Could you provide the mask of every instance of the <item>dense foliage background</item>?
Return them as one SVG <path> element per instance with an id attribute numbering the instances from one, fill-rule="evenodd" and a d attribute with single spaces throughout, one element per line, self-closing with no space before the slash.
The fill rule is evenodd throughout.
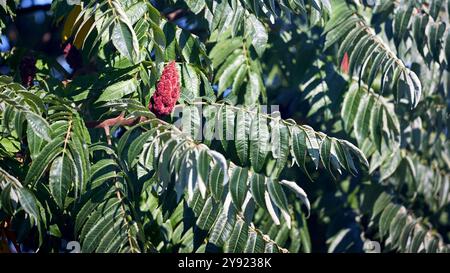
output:
<path id="1" fill-rule="evenodd" d="M 85 0 L 24 1 L 2 0 L 0 4 L 1 49 L 0 70 L 0 252 L 66 252 L 79 242 L 82 252 L 373 252 L 378 241 L 383 252 L 447 252 L 450 238 L 449 226 L 450 158 L 449 129 L 450 1 L 438 0 L 363 1 L 355 0 L 156 0 Z M 171 112 L 170 116 L 161 110 L 162 101 Z"/>

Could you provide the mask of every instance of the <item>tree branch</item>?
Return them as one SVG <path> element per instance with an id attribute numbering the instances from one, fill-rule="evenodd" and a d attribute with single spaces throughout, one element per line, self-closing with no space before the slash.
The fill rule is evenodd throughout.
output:
<path id="1" fill-rule="evenodd" d="M 127 118 L 124 117 L 124 113 L 123 111 L 120 115 L 114 118 L 107 119 L 103 121 L 87 121 L 85 125 L 89 128 L 102 128 L 105 132 L 106 138 L 107 136 L 107 142 L 109 146 L 113 143 L 111 141 L 110 128 L 116 125 L 123 126 L 132 126 L 136 124 L 145 120 L 147 119 L 145 117 Z"/>

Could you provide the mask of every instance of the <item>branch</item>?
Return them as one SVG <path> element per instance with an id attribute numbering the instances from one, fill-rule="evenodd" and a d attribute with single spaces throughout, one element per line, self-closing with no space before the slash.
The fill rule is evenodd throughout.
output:
<path id="1" fill-rule="evenodd" d="M 167 19 L 169 21 L 174 21 L 185 15 L 186 12 L 182 9 L 176 9 L 176 10 L 166 13 L 164 13 L 164 15 Z"/>
<path id="2" fill-rule="evenodd" d="M 102 128 L 105 132 L 106 138 L 107 136 L 107 141 L 108 145 L 112 145 L 110 133 L 110 128 L 116 125 L 125 126 L 132 126 L 136 124 L 145 120 L 146 119 L 145 117 L 127 118 L 124 117 L 124 113 L 123 111 L 120 115 L 114 118 L 107 119 L 103 121 L 90 121 L 86 122 L 86 126 L 89 128 Z"/>

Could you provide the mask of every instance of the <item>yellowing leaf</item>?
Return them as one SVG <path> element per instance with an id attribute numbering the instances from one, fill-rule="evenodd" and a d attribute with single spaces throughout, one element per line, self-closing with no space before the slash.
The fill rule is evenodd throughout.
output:
<path id="1" fill-rule="evenodd" d="M 68 40 L 72 33 L 72 30 L 75 23 L 75 21 L 77 17 L 81 11 L 81 7 L 80 5 L 76 5 L 70 12 L 67 17 L 66 21 L 65 21 L 62 33 L 62 41 L 65 42 Z"/>

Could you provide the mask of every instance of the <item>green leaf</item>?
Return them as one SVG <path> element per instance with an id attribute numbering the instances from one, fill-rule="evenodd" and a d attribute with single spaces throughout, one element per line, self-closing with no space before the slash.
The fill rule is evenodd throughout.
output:
<path id="1" fill-rule="evenodd" d="M 235 134 L 235 116 L 236 114 L 232 107 L 227 105 L 223 105 L 219 110 L 219 115 L 218 117 L 220 122 L 218 126 L 221 126 L 222 130 L 221 140 L 222 146 L 226 152 L 228 149 L 229 144 L 233 145 L 233 141 Z"/>
<path id="2" fill-rule="evenodd" d="M 21 187 L 17 189 L 18 197 L 20 203 L 24 210 L 32 217 L 37 221 L 39 221 L 40 217 L 39 209 L 37 201 L 35 196 L 33 192 L 32 191 L 25 187 Z"/>
<path id="3" fill-rule="evenodd" d="M 374 59 L 370 70 L 369 76 L 367 80 L 368 89 L 370 90 L 377 74 L 378 74 L 378 71 L 382 68 L 383 64 L 387 59 L 388 57 L 388 53 L 385 51 L 381 51 L 383 52 L 378 53 Z"/>
<path id="4" fill-rule="evenodd" d="M 382 144 L 383 128 L 383 109 L 381 104 L 380 103 L 376 103 L 372 108 L 373 109 L 366 109 L 365 111 L 369 112 L 370 110 L 370 120 L 369 118 L 370 134 L 371 132 L 370 138 L 373 142 L 379 151 L 381 151 Z M 364 139 L 362 138 L 359 140 L 361 141 Z"/>
<path id="5" fill-rule="evenodd" d="M 237 72 L 236 73 L 235 78 L 232 85 L 232 93 L 236 95 L 238 95 L 241 87 L 242 86 L 247 75 L 248 69 L 247 65 L 241 65 Z"/>
<path id="6" fill-rule="evenodd" d="M 35 160 L 36 158 L 40 153 L 42 147 L 44 143 L 44 139 L 36 134 L 34 132 L 31 127 L 32 126 L 28 126 L 27 129 L 27 139 L 28 145 L 30 152 L 30 156 L 32 160 Z"/>
<path id="7" fill-rule="evenodd" d="M 352 29 L 353 29 L 360 20 L 358 17 L 356 17 L 352 16 L 344 22 L 338 27 L 335 28 L 329 32 L 326 36 L 326 40 L 324 48 L 324 50 L 328 49 L 329 47 L 339 41 L 343 37 Z"/>
<path id="8" fill-rule="evenodd" d="M 264 25 L 252 14 L 249 14 L 251 15 L 247 18 L 246 27 L 247 32 L 250 37 L 248 37 L 260 58 L 263 54 L 265 50 L 267 44 L 268 38 L 268 34 Z"/>
<path id="9" fill-rule="evenodd" d="M 27 119 L 28 124 L 36 135 L 47 141 L 51 141 L 50 134 L 50 127 L 46 120 L 40 116 L 32 112 L 26 112 L 25 115 L 26 121 Z"/>
<path id="10" fill-rule="evenodd" d="M 209 242 L 220 246 L 225 244 L 227 241 L 233 229 L 234 225 L 234 217 L 231 216 L 232 209 L 231 207 L 228 211 L 222 209 L 222 210 L 214 225 L 210 234 L 210 238 Z"/>
<path id="11" fill-rule="evenodd" d="M 262 174 L 254 173 L 251 178 L 250 183 L 250 187 L 252 195 L 253 198 L 260 207 L 265 208 L 265 205 L 264 194 L 266 190 L 265 182 L 265 178 Z"/>
<path id="12" fill-rule="evenodd" d="M 246 223 L 242 220 L 238 220 L 235 225 L 228 241 L 225 248 L 225 252 L 230 253 L 242 253 L 245 249 L 248 236 L 248 227 Z"/>
<path id="13" fill-rule="evenodd" d="M 27 174 L 24 181 L 24 185 L 31 183 L 36 183 L 40 178 L 48 166 L 58 154 L 60 154 L 62 150 L 62 146 L 64 142 L 64 138 L 58 137 L 46 145 L 42 150 L 38 157 L 33 161 Z"/>
<path id="14" fill-rule="evenodd" d="M 260 253 L 264 252 L 264 241 L 261 235 L 256 232 L 252 231 L 250 231 L 248 235 L 247 243 L 245 249 L 244 248 L 244 253 Z"/>
<path id="15" fill-rule="evenodd" d="M 350 32 L 347 36 L 342 42 L 339 48 L 338 55 L 338 63 L 341 64 L 346 52 L 347 54 L 352 50 L 352 46 L 354 42 L 364 30 L 363 28 L 354 28 L 354 29 L 350 31 Z"/>
<path id="16" fill-rule="evenodd" d="M 331 150 L 332 142 L 331 140 L 328 136 L 324 138 L 320 146 L 320 157 L 323 165 L 332 175 L 331 171 L 331 167 L 330 165 L 331 159 Z"/>
<path id="17" fill-rule="evenodd" d="M 276 165 L 278 169 L 274 177 L 278 177 L 287 164 L 288 158 L 290 151 L 290 147 L 289 143 L 290 139 L 290 133 L 288 127 L 280 122 L 278 120 L 279 126 L 275 126 L 276 128 L 276 134 L 273 133 L 275 131 L 272 131 L 272 154 L 276 160 Z"/>
<path id="18" fill-rule="evenodd" d="M 217 216 L 218 210 L 218 205 L 217 205 L 212 197 L 209 197 L 206 202 L 196 222 L 197 226 L 201 229 L 207 231 L 209 231 L 213 224 Z"/>
<path id="19" fill-rule="evenodd" d="M 196 98 L 200 96 L 200 79 L 194 68 L 189 64 L 183 64 L 182 67 L 182 81 L 184 89 L 182 90 L 187 93 L 187 97 L 192 98 Z"/>
<path id="20" fill-rule="evenodd" d="M 399 45 L 401 41 L 405 36 L 406 35 L 412 13 L 415 4 L 409 3 L 406 8 L 402 6 L 396 14 L 393 27 L 394 29 L 394 36 L 397 46 Z"/>
<path id="21" fill-rule="evenodd" d="M 441 11 L 442 5 L 444 1 L 442 0 L 433 0 L 435 1 L 431 1 L 430 14 L 434 20 L 438 19 L 439 14 Z"/>
<path id="22" fill-rule="evenodd" d="M 409 252 L 412 253 L 417 253 L 420 247 L 423 242 L 427 232 L 426 231 L 426 230 L 419 225 L 416 225 L 414 231 L 411 244 L 410 245 Z"/>
<path id="23" fill-rule="evenodd" d="M 239 69 L 244 63 L 245 62 L 245 58 L 241 55 L 237 55 L 233 62 L 222 71 L 224 72 L 220 75 L 218 83 L 218 94 L 220 95 L 229 87 L 230 87 L 235 79 L 235 76 Z"/>
<path id="24" fill-rule="evenodd" d="M 201 12 L 205 6 L 205 0 L 186 0 L 185 2 L 191 11 L 195 14 L 197 14 Z"/>
<path id="25" fill-rule="evenodd" d="M 131 7 L 126 10 L 126 14 L 130 21 L 130 24 L 133 25 L 140 19 L 143 17 L 146 12 L 148 8 L 148 4 L 144 2 L 138 2 L 134 4 Z"/>
<path id="26" fill-rule="evenodd" d="M 171 163 L 170 157 L 171 159 L 174 149 L 179 141 L 172 139 L 165 143 L 165 144 L 161 151 L 158 162 L 158 176 L 162 184 L 162 188 L 165 189 L 169 184 L 171 180 L 170 161 Z M 188 177 L 184 176 L 183 179 L 188 179 Z M 186 163 L 182 165 L 186 167 Z"/>
<path id="27" fill-rule="evenodd" d="M 297 163 L 302 169 L 310 180 L 312 181 L 312 179 L 306 167 L 306 162 L 307 148 L 306 141 L 307 137 L 305 131 L 297 127 L 293 127 L 292 130 L 292 151 L 294 155 L 295 159 Z"/>
<path id="28" fill-rule="evenodd" d="M 268 153 L 269 145 L 269 130 L 267 124 L 267 119 L 260 115 L 256 115 L 253 119 L 251 124 L 250 135 L 250 160 L 252 165 L 255 172 L 260 172 L 263 167 Z"/>
<path id="29" fill-rule="evenodd" d="M 367 136 L 369 132 L 369 127 L 371 115 L 371 111 L 375 102 L 375 100 L 374 96 L 368 95 L 370 96 L 365 96 L 362 100 L 359 105 L 357 114 L 355 118 L 356 119 L 355 124 L 355 130 L 354 130 L 356 138 L 358 141 L 358 143 L 362 143 L 363 141 Z"/>
<path id="30" fill-rule="evenodd" d="M 226 60 L 228 59 L 233 52 L 234 51 L 239 48 L 242 47 L 242 38 L 240 37 L 235 37 L 235 38 L 222 41 L 221 41 L 214 46 L 209 55 L 212 61 L 212 66 L 216 69 Z"/>
<path id="31" fill-rule="evenodd" d="M 414 95 L 412 96 L 414 97 L 413 102 L 413 107 L 416 108 L 420 100 L 422 91 L 422 85 L 418 77 L 414 72 L 410 71 L 409 74 L 411 81 L 408 81 L 408 84 L 413 91 L 412 91 Z M 412 81 L 412 85 L 411 83 Z"/>
<path id="32" fill-rule="evenodd" d="M 435 61 L 439 63 L 440 61 L 440 55 L 442 47 L 442 42 L 446 28 L 446 24 L 443 22 L 436 22 L 438 23 L 431 22 L 429 26 L 429 32 L 427 36 L 428 38 L 428 46 L 430 50 L 432 56 Z"/>
<path id="33" fill-rule="evenodd" d="M 224 177 L 224 171 L 220 165 L 219 164 L 215 164 L 212 169 L 210 174 L 209 181 L 209 186 L 211 193 L 216 201 L 221 202 L 224 189 L 224 183 L 223 185 Z"/>
<path id="34" fill-rule="evenodd" d="M 406 225 L 404 226 L 399 239 L 399 246 L 403 252 L 404 251 L 405 251 L 407 247 L 410 236 L 413 231 L 416 224 L 416 222 L 414 221 L 408 221 Z"/>
<path id="35" fill-rule="evenodd" d="M 260 94 L 265 92 L 264 88 L 260 74 L 254 71 L 250 71 L 249 73 L 249 77 L 247 86 L 244 98 L 244 104 L 247 105 L 254 105 L 258 102 L 258 98 Z"/>
<path id="36" fill-rule="evenodd" d="M 280 184 L 286 187 L 296 194 L 295 195 L 305 204 L 306 208 L 307 206 L 308 213 L 307 217 L 309 217 L 310 209 L 310 203 L 307 197 L 307 195 L 305 191 L 296 183 L 292 181 L 282 180 L 281 179 Z"/>
<path id="37" fill-rule="evenodd" d="M 401 234 L 401 232 L 406 223 L 407 213 L 406 214 L 406 209 L 402 206 L 399 211 L 394 218 L 391 223 L 389 227 L 389 236 L 391 240 L 393 245 L 396 246 L 398 245 L 398 240 Z"/>
<path id="38" fill-rule="evenodd" d="M 105 88 L 104 90 L 96 102 L 112 101 L 115 100 L 120 99 L 127 95 L 134 93 L 137 89 L 139 84 L 137 80 L 134 78 L 118 82 L 115 83 Z"/>
<path id="39" fill-rule="evenodd" d="M 402 158 L 399 151 L 395 151 L 386 161 L 384 161 L 380 169 L 381 174 L 380 180 L 383 181 L 387 179 L 393 175 L 400 165 Z"/>
<path id="40" fill-rule="evenodd" d="M 448 32 L 447 32 L 445 44 L 445 57 L 447 65 L 448 68 L 450 65 L 450 31 Z"/>
<path id="41" fill-rule="evenodd" d="M 420 81 L 415 73 L 411 71 L 403 71 L 400 77 L 397 82 L 397 89 L 398 95 L 396 96 L 400 97 L 400 94 L 406 94 L 410 100 L 411 108 L 415 108 L 419 102 L 421 96 L 422 88 Z"/>
<path id="42" fill-rule="evenodd" d="M 346 150 L 338 139 L 332 138 L 332 151 L 334 148 L 336 159 L 339 163 L 342 166 L 353 175 L 357 176 L 356 175 L 358 172 L 354 163 L 353 159 L 350 154 L 347 148 Z"/>
<path id="43" fill-rule="evenodd" d="M 240 211 L 246 195 L 248 190 L 247 182 L 248 178 L 248 170 L 247 168 L 235 167 L 230 178 L 229 189 L 233 202 L 236 207 L 237 210 Z"/>
<path id="44" fill-rule="evenodd" d="M 279 182 L 271 179 L 267 179 L 267 186 L 269 194 L 271 198 L 277 207 L 281 210 L 283 218 L 285 218 L 287 224 L 289 229 L 291 226 L 291 218 L 289 212 L 288 203 L 286 195 Z"/>
<path id="45" fill-rule="evenodd" d="M 198 186 L 199 185 L 195 183 L 198 181 L 198 173 L 196 161 L 196 156 L 195 151 L 189 151 L 184 157 L 184 159 L 181 164 L 179 175 L 179 181 L 177 181 L 177 185 L 182 186 L 176 190 L 178 198 L 176 199 L 179 200 L 179 196 L 181 196 L 184 191 L 185 185 L 187 185 L 187 191 L 188 201 L 192 207 L 192 203 L 196 191 L 195 191 Z M 205 196 L 203 189 L 202 191 L 198 190 L 202 200 Z M 171 167 L 168 164 L 169 172 Z M 171 148 L 174 149 L 176 148 Z"/>
<path id="46" fill-rule="evenodd" d="M 390 195 L 384 192 L 380 194 L 380 195 L 375 202 L 372 211 L 372 215 L 371 219 L 373 219 L 386 208 L 387 205 L 391 202 L 392 198 Z"/>
<path id="47" fill-rule="evenodd" d="M 245 111 L 238 111 L 236 117 L 235 146 L 237 155 L 242 165 L 246 165 L 248 161 L 249 155 L 249 140 L 251 121 L 251 116 Z"/>
<path id="48" fill-rule="evenodd" d="M 439 247 L 439 239 L 435 237 L 432 237 L 429 241 L 426 247 L 426 252 L 429 253 L 437 253 L 437 251 Z"/>
<path id="49" fill-rule="evenodd" d="M 13 215 L 14 213 L 15 208 L 13 207 L 11 195 L 12 185 L 12 183 L 8 183 L 2 190 L 0 193 L 0 199 L 1 203 L 0 208 L 8 215 Z"/>
<path id="50" fill-rule="evenodd" d="M 302 129 L 305 131 L 307 138 L 307 149 L 310 156 L 316 167 L 317 170 L 319 166 L 320 154 L 320 147 L 319 143 L 320 139 L 316 136 L 316 132 L 310 127 L 306 125 L 304 125 Z"/>
<path id="51" fill-rule="evenodd" d="M 49 184 L 50 190 L 56 202 L 61 209 L 65 209 L 65 200 L 69 191 L 69 189 L 72 183 L 73 173 L 72 166 L 74 162 L 70 162 L 68 155 L 63 153 L 63 154 L 55 159 L 52 164 L 50 168 L 49 177 Z"/>
<path id="52" fill-rule="evenodd" d="M 414 20 L 413 27 L 413 34 L 417 48 L 422 56 L 425 56 L 424 51 L 423 52 L 425 45 L 425 33 L 429 20 L 429 15 L 425 14 L 423 15 L 416 15 Z"/>
<path id="53" fill-rule="evenodd" d="M 387 233 L 392 222 L 394 218 L 400 209 L 400 207 L 401 206 L 390 203 L 384 210 L 380 217 L 379 221 L 379 225 L 380 233 L 381 237 L 384 237 Z"/>
<path id="54" fill-rule="evenodd" d="M 142 134 L 132 141 L 128 148 L 127 159 L 127 164 L 131 167 L 133 167 L 138 162 L 137 158 L 138 156 L 142 151 L 144 146 L 155 132 L 155 130 L 153 129 L 149 131 Z"/>
<path id="55" fill-rule="evenodd" d="M 202 183 L 206 184 L 207 183 L 209 179 L 210 167 L 210 163 L 212 160 L 209 155 L 207 151 L 208 150 L 201 150 L 197 159 L 197 169 L 199 172 L 199 179 L 201 179 L 202 180 L 197 183 Z"/>
<path id="56" fill-rule="evenodd" d="M 278 216 L 278 212 L 276 211 L 273 203 L 270 197 L 270 195 L 268 191 L 266 190 L 264 193 L 265 206 L 275 225 L 278 226 L 280 225 L 280 221 Z"/>
<path id="57" fill-rule="evenodd" d="M 359 162 L 361 163 L 368 168 L 369 167 L 369 163 L 364 155 L 361 150 L 351 143 L 345 140 L 340 140 L 341 144 L 345 147 L 343 148 L 346 149 L 358 158 Z"/>
<path id="58" fill-rule="evenodd" d="M 199 140 L 201 135 L 201 119 L 200 115 L 199 110 L 196 106 L 192 105 L 193 106 L 187 106 L 183 108 L 183 112 L 182 123 L 183 128 L 182 131 L 190 137 L 195 140 Z"/>
<path id="59" fill-rule="evenodd" d="M 129 22 L 127 22 L 122 19 L 120 19 L 114 26 L 112 34 L 112 41 L 115 47 L 120 53 L 134 63 L 139 54 L 139 44 L 135 33 L 132 27 Z"/>

